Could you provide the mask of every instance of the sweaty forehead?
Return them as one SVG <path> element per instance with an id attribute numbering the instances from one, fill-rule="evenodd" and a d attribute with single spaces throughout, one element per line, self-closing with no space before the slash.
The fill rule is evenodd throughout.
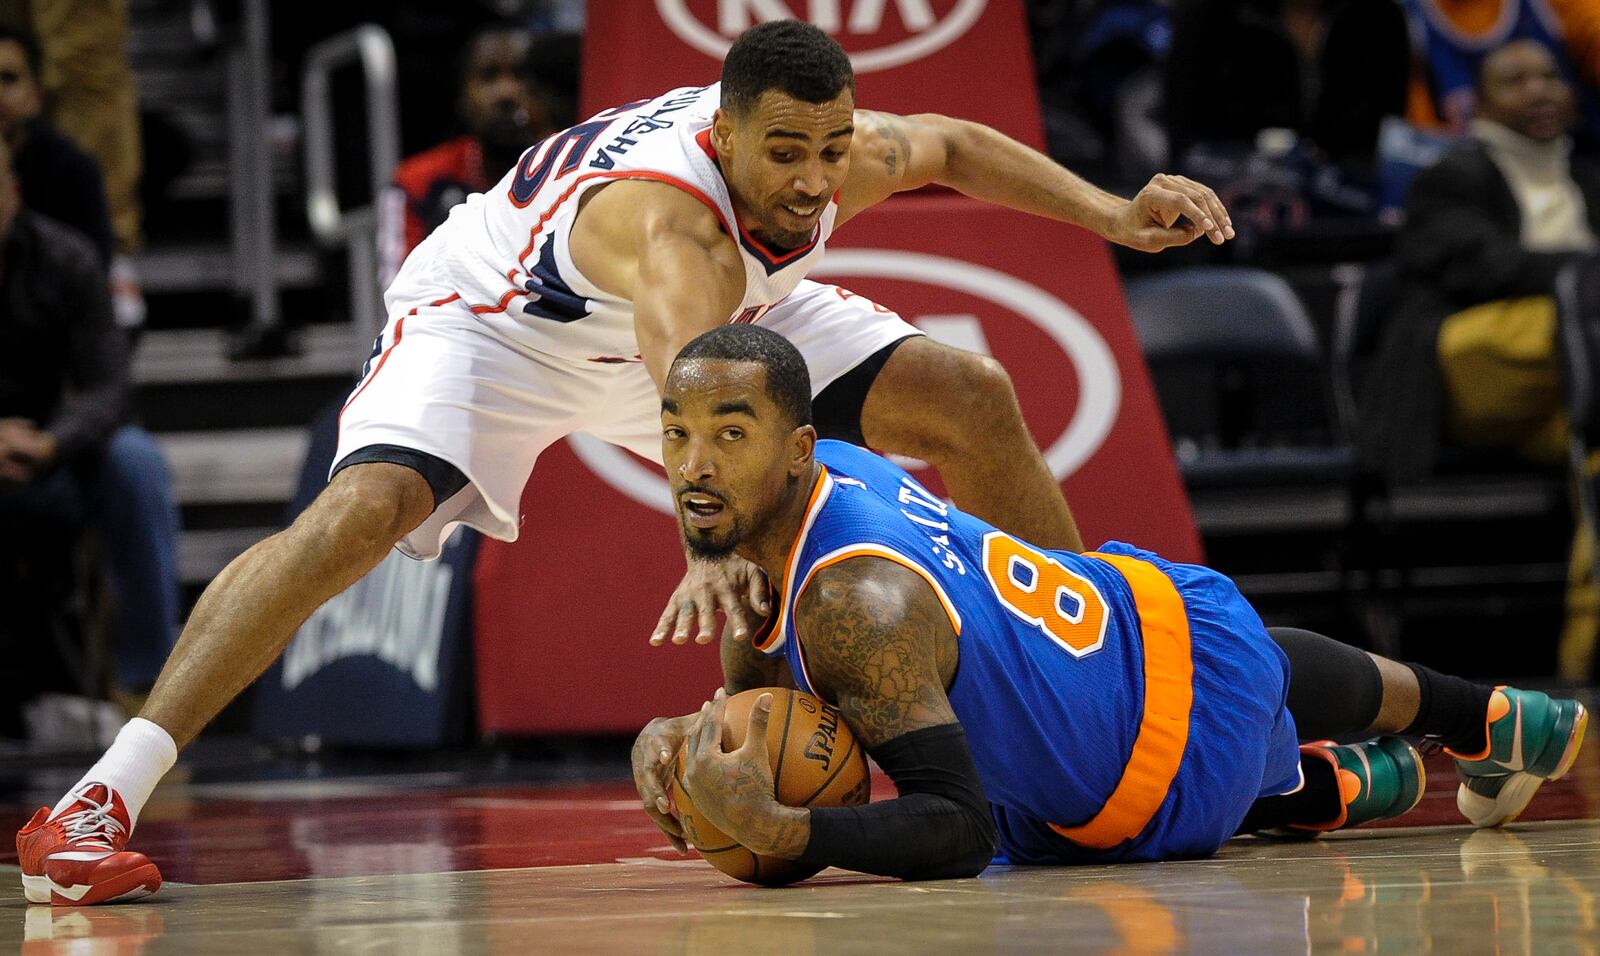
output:
<path id="1" fill-rule="evenodd" d="M 725 359 L 689 359 L 675 363 L 664 387 L 664 398 L 677 404 L 681 412 L 710 409 L 729 402 L 744 402 L 756 407 L 767 401 L 765 393 L 765 368 L 756 362 Z"/>

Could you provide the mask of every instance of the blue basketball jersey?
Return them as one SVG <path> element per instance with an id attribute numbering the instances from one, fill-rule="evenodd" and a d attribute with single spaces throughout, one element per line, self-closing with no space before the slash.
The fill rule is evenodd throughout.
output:
<path id="1" fill-rule="evenodd" d="M 816 570 L 846 558 L 870 554 L 900 563 L 921 575 L 938 595 L 959 637 L 959 669 L 948 696 L 965 731 L 990 801 L 1053 823 L 1077 825 L 1097 813 L 1118 787 L 1141 727 L 1145 703 L 1144 666 L 1139 613 L 1128 581 L 1109 561 L 1070 552 L 1038 550 L 941 501 L 895 464 L 848 443 L 820 441 L 815 455 L 824 468 L 790 559 L 777 620 L 758 648 L 785 655 L 799 687 L 813 693 L 806 667 L 805 641 L 826 638 L 798 633 L 792 611 Z"/>

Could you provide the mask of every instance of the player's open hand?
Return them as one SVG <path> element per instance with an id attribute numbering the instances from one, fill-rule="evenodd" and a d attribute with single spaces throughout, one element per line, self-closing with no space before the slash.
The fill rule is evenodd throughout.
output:
<path id="1" fill-rule="evenodd" d="M 744 559 L 732 554 L 715 561 L 691 556 L 684 577 L 674 592 L 650 639 L 651 645 L 660 646 L 670 637 L 673 644 L 685 644 L 692 636 L 697 644 L 707 644 L 720 639 L 721 633 L 717 626 L 716 614 L 720 609 L 737 640 L 748 640 L 759 622 L 770 612 L 766 576 L 759 567 Z"/>
<path id="2" fill-rule="evenodd" d="M 1105 238 L 1141 251 L 1156 252 L 1169 247 L 1186 245 L 1204 234 L 1217 246 L 1235 236 L 1227 210 L 1213 190 L 1202 184 L 1182 176 L 1158 174 L 1121 210 Z"/>
<path id="3" fill-rule="evenodd" d="M 681 825 L 673 814 L 667 787 L 673 773 L 677 750 L 700 713 L 696 713 L 679 717 L 654 719 L 639 733 L 632 750 L 632 766 L 635 784 L 647 813 L 680 853 L 686 853 L 687 849 Z"/>

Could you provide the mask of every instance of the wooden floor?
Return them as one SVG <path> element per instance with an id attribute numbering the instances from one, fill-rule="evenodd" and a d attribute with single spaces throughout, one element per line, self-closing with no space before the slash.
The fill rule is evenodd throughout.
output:
<path id="1" fill-rule="evenodd" d="M 83 909 L 28 906 L 17 891 L 0 896 L 0 952 L 111 954 L 156 953 L 680 953 L 702 954 L 947 953 L 1291 953 L 1600 954 L 1600 747 L 1590 747 L 1568 778 L 1543 789 L 1523 820 L 1504 830 L 1476 831 L 1460 825 L 1453 807 L 1454 775 L 1447 761 L 1431 758 L 1428 795 L 1406 826 L 1353 831 L 1306 844 L 1237 839 L 1211 860 L 1160 864 L 1040 869 L 992 867 L 979 879 L 910 885 L 831 871 L 797 887 L 773 891 L 736 884 L 697 859 L 677 858 L 654 832 L 625 780 L 558 786 L 462 786 L 449 774 L 162 787 L 141 820 L 134 844 L 160 863 L 170 883 L 156 896 L 131 904 Z M 26 808 L 0 805 L 0 825 L 21 824 Z M 0 856 L 0 872 L 15 887 L 14 857 Z"/>

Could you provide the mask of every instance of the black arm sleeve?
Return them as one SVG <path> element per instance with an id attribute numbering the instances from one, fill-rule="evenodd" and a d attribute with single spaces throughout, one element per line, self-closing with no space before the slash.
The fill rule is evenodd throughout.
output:
<path id="1" fill-rule="evenodd" d="M 990 863 L 998 844 L 997 830 L 960 723 L 926 728 L 902 735 L 869 752 L 891 778 L 900 793 L 896 799 L 847 808 L 812 808 L 810 812 L 810 839 L 800 862 L 913 880 L 976 876 Z"/>

